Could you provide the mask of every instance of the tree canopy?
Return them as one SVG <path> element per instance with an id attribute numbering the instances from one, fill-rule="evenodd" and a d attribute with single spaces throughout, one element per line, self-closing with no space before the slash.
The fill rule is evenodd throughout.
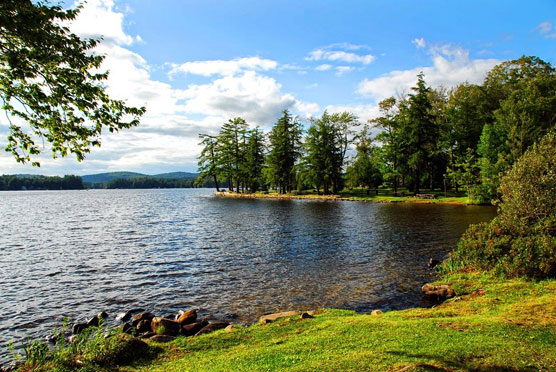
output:
<path id="1" fill-rule="evenodd" d="M 146 109 L 127 106 L 124 101 L 111 99 L 102 84 L 107 78 L 109 72 L 98 72 L 105 57 L 94 54 L 93 50 L 100 41 L 92 39 L 82 40 L 63 25 L 75 19 L 81 8 L 65 10 L 58 6 L 51 6 L 26 0 L 0 1 L 0 99 L 9 124 L 8 143 L 5 150 L 11 153 L 17 161 L 23 163 L 30 162 L 39 167 L 36 157 L 41 151 L 40 144 L 45 141 L 50 143 L 53 157 L 74 154 L 80 162 L 93 146 L 100 146 L 100 136 L 104 128 L 111 132 L 138 125 Z"/>

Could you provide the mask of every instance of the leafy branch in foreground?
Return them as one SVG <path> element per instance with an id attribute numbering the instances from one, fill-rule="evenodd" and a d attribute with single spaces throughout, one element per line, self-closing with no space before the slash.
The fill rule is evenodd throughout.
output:
<path id="1" fill-rule="evenodd" d="M 106 93 L 102 82 L 107 79 L 108 72 L 99 72 L 104 56 L 95 55 L 92 51 L 100 41 L 89 39 L 83 40 L 61 25 L 75 19 L 81 7 L 64 11 L 60 6 L 50 6 L 25 0 L 0 2 L 0 99 L 9 123 L 8 143 L 5 150 L 13 155 L 18 162 L 26 163 L 41 152 L 37 139 L 51 143 L 53 157 L 75 154 L 78 161 L 82 161 L 92 146 L 100 146 L 100 136 L 104 127 L 112 132 L 138 125 L 140 116 L 144 114 L 145 108 L 127 107 L 124 101 L 111 99 Z M 40 166 L 39 162 L 32 161 L 33 165 Z M 22 127 L 21 122 L 27 123 Z"/>

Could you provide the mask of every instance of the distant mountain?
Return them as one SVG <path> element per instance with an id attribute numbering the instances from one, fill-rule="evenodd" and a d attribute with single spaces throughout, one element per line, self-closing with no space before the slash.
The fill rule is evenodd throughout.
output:
<path id="1" fill-rule="evenodd" d="M 107 173 L 103 173 L 87 175 L 82 176 L 83 182 L 96 183 L 105 183 L 114 179 L 125 179 L 141 177 L 147 177 L 147 175 L 139 173 L 133 172 L 111 172 Z"/>
<path id="2" fill-rule="evenodd" d="M 15 174 L 16 177 L 23 178 L 34 178 L 41 177 L 41 175 L 31 174 Z"/>
<path id="3" fill-rule="evenodd" d="M 87 175 L 82 176 L 83 182 L 90 183 L 105 183 L 115 179 L 129 179 L 143 177 L 150 177 L 160 179 L 190 179 L 197 178 L 198 174 L 197 173 L 181 172 L 177 172 L 165 173 L 154 175 L 150 175 L 134 172 L 111 172 L 107 173 L 103 173 Z"/>

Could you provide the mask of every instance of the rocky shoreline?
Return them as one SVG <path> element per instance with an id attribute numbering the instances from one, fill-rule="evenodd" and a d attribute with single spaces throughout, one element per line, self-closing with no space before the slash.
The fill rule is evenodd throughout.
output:
<path id="1" fill-rule="evenodd" d="M 232 324 L 226 320 L 213 319 L 211 315 L 199 316 L 196 309 L 181 310 L 172 316 L 160 316 L 142 309 L 132 309 L 115 315 L 114 319 L 119 325 L 104 333 L 104 337 L 112 337 L 116 334 L 126 334 L 134 340 L 137 347 L 147 347 L 144 341 L 160 343 L 165 343 L 173 341 L 178 337 L 195 337 L 223 329 L 227 332 L 231 332 L 243 326 L 236 324 Z M 102 327 L 109 315 L 106 311 L 101 311 L 87 321 L 71 323 L 71 333 L 61 335 L 67 343 L 73 343 L 83 334 L 88 332 L 88 330 Z M 424 297 L 434 303 L 440 303 L 456 295 L 450 285 L 426 283 L 421 289 Z M 259 318 L 258 323 L 263 325 L 271 323 L 281 318 L 296 317 L 300 319 L 310 319 L 325 311 L 321 309 L 305 311 L 286 311 L 264 315 Z M 18 367 L 17 363 L 10 366 L 0 367 L 0 372 L 16 371 Z M 55 344 L 60 339 L 53 336 L 49 336 L 44 339 L 47 343 Z M 367 313 L 372 316 L 377 316 L 383 313 L 379 308 Z"/>

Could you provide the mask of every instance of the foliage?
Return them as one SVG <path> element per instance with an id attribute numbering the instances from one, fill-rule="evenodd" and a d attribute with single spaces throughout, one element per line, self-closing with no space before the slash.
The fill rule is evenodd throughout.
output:
<path id="1" fill-rule="evenodd" d="M 269 147 L 268 154 L 266 158 L 266 177 L 269 184 L 277 186 L 281 193 L 290 192 L 295 189 L 295 165 L 301 154 L 301 136 L 302 132 L 301 125 L 297 119 L 291 116 L 288 110 L 284 110 L 281 118 L 276 122 L 269 135 Z"/>
<path id="2" fill-rule="evenodd" d="M 499 215 L 491 222 L 471 226 L 462 238 L 450 260 L 485 270 L 491 269 L 508 276 L 524 276 L 532 278 L 556 278 L 556 133 L 550 133 L 523 155 L 513 166 L 511 170 L 502 180 L 501 188 L 502 198 L 499 208 Z"/>
<path id="3" fill-rule="evenodd" d="M 39 166 L 39 162 L 31 160 L 41 152 L 37 139 L 45 140 L 51 144 L 53 157 L 66 156 L 72 152 L 80 162 L 90 150 L 91 146 L 100 146 L 100 136 L 104 128 L 112 132 L 138 125 L 140 116 L 145 112 L 144 108 L 128 107 L 123 101 L 110 99 L 102 83 L 109 74 L 98 72 L 104 57 L 92 53 L 99 40 L 82 40 L 62 25 L 75 19 L 80 9 L 64 10 L 58 6 L 51 6 L 26 0 L 0 2 L 0 98 L 10 124 L 6 151 L 10 152 L 18 162 L 25 163 L 31 161 L 33 165 Z"/>
<path id="4" fill-rule="evenodd" d="M 44 176 L 24 177 L 13 175 L 4 175 L 0 177 L 0 190 L 20 190 L 24 189 L 29 190 L 68 190 L 83 189 L 85 188 L 81 177 L 72 175 L 66 175 L 63 177 L 54 176 L 50 177 Z"/>
<path id="5" fill-rule="evenodd" d="M 47 342 L 39 341 L 33 341 L 24 347 L 25 355 L 24 362 L 18 366 L 17 371 L 22 372 L 37 372 L 50 371 L 67 372 L 79 370 L 84 372 L 103 371 L 113 371 L 115 367 L 132 363 L 144 359 L 155 357 L 159 350 L 138 339 L 112 329 L 106 333 L 102 325 L 96 327 L 90 327 L 79 334 L 70 342 L 65 337 L 68 322 L 65 322 L 62 330 L 54 330 L 54 344 L 50 346 Z"/>
<path id="6" fill-rule="evenodd" d="M 550 64 L 535 57 L 523 57 L 516 60 L 504 62 L 492 69 L 482 85 L 462 84 L 449 91 L 428 86 L 422 73 L 417 76 L 417 82 L 410 95 L 388 98 L 378 103 L 380 115 L 368 123 L 382 131 L 372 138 L 366 129 L 359 131 L 357 117 L 349 112 L 331 114 L 325 111 L 320 117 L 309 119 L 310 125 L 304 137 L 301 124 L 286 111 L 273 127 L 265 144 L 262 133 L 250 131 L 241 117 L 231 120 L 223 126 L 219 136 L 202 136 L 203 150 L 199 159 L 199 169 L 203 177 L 212 177 L 216 180 L 227 181 L 230 189 L 255 191 L 261 187 L 277 188 L 282 193 L 316 190 L 317 194 L 340 194 L 346 182 L 350 189 L 357 186 L 393 188 L 393 192 L 409 189 L 415 194 L 426 188 L 431 194 L 440 189 L 446 196 L 450 191 L 459 196 L 460 189 L 464 190 L 472 204 L 495 204 L 500 196 L 500 183 L 503 176 L 525 151 L 556 125 L 556 71 Z M 378 146 L 369 146 L 372 140 Z"/>
<path id="7" fill-rule="evenodd" d="M 365 127 L 359 137 L 359 140 L 356 147 L 356 155 L 354 161 L 346 170 L 346 176 L 348 183 L 352 188 L 355 187 L 364 186 L 368 196 L 370 188 L 375 188 L 378 196 L 378 187 L 382 181 L 382 177 L 378 165 L 377 148 L 372 145 L 372 139 L 369 134 L 367 126 Z"/>

